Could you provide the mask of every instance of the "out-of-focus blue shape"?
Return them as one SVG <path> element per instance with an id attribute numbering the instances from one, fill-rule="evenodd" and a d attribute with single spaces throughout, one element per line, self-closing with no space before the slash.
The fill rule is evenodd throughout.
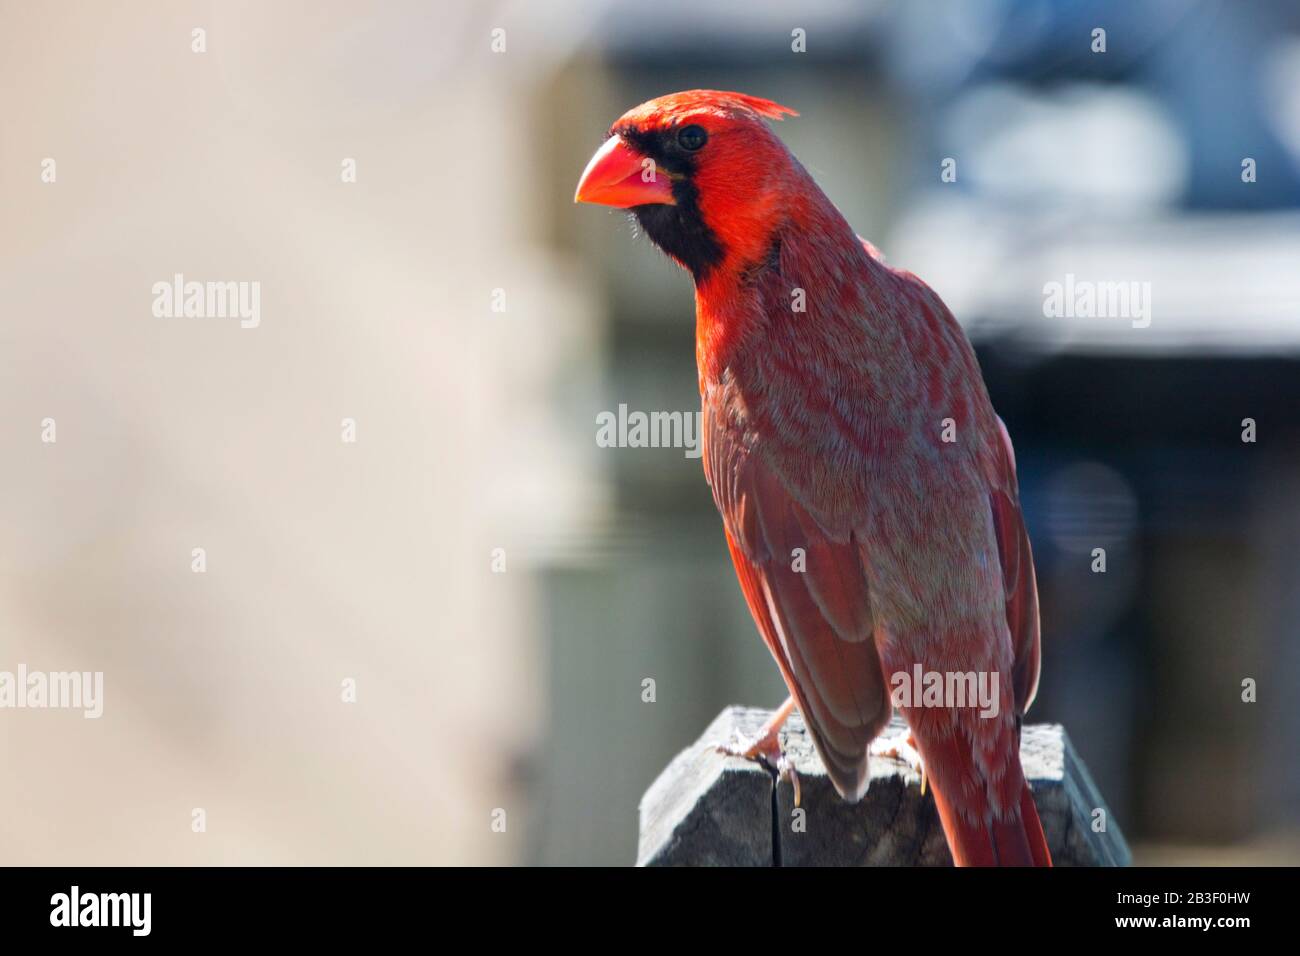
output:
<path id="1" fill-rule="evenodd" d="M 937 0 L 897 5 L 885 22 L 893 40 L 883 44 L 891 74 L 920 107 L 914 115 L 935 117 L 929 136 L 933 144 L 942 139 L 945 108 L 966 89 L 994 81 L 1049 91 L 1065 83 L 1106 83 L 1144 92 L 1162 105 L 1182 140 L 1189 161 L 1180 203 L 1190 209 L 1258 209 L 1300 206 L 1300 93 L 1286 84 L 1288 54 L 1293 48 L 1300 12 L 1294 3 L 1270 0 L 1248 3 L 1208 3 L 1183 0 L 1135 4 L 1128 2 L 1057 3 L 1044 0 Z M 1258 175 L 1255 183 L 1242 183 L 1241 164 L 1248 157 L 1255 160 Z M 1094 52 L 1094 29 L 1105 29 L 1106 52 Z"/>

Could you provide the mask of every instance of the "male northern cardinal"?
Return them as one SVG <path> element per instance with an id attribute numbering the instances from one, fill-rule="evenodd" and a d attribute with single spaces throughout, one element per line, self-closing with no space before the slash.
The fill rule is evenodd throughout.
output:
<path id="1" fill-rule="evenodd" d="M 897 704 L 911 731 L 956 865 L 1050 865 L 1050 855 L 1019 757 L 1020 721 L 1035 694 L 1039 670 L 1039 625 L 1035 575 L 1019 503 L 1013 447 L 989 400 L 973 350 L 943 301 L 917 276 L 887 266 L 873 246 L 860 239 L 766 122 L 796 112 L 765 99 L 732 92 L 697 90 L 652 99 L 622 115 L 583 173 L 574 200 L 630 209 L 648 237 L 694 276 L 704 465 L 747 605 L 792 695 L 744 755 L 779 759 L 778 727 L 797 704 L 838 793 L 853 802 L 867 789 L 870 746 Z M 898 694 L 917 671 L 942 676 L 979 674 L 998 690 L 993 705 Z"/>

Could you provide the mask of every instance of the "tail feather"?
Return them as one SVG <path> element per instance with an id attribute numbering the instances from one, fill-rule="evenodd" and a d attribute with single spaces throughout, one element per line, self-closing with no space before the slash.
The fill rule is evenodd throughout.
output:
<path id="1" fill-rule="evenodd" d="M 998 773 L 988 773 L 975 758 L 971 739 L 962 728 L 949 727 L 945 733 L 928 732 L 923 719 L 911 725 L 926 770 L 946 838 L 956 866 L 1052 866 L 1051 856 L 1029 786 L 1024 778 L 1018 754 L 1018 732 L 1007 733 L 1009 746 L 996 749 L 1001 765 Z"/>
<path id="2" fill-rule="evenodd" d="M 1049 867 L 1053 865 L 1045 834 L 1035 805 L 1030 787 L 1026 781 L 1022 790 L 1021 801 L 1021 813 L 1034 866 Z"/>

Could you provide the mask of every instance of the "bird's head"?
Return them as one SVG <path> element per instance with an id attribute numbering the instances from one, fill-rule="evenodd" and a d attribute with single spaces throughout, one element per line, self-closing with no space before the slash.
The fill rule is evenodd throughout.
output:
<path id="1" fill-rule="evenodd" d="M 789 212 L 789 199 L 796 186 L 798 164 L 765 121 L 797 113 L 765 99 L 732 92 L 697 90 L 661 96 L 634 108 L 615 121 L 603 146 L 592 156 L 577 186 L 574 200 L 628 209 L 656 244 L 692 273 L 698 284 L 724 264 L 739 270 L 760 263 L 770 254 L 776 233 Z"/>

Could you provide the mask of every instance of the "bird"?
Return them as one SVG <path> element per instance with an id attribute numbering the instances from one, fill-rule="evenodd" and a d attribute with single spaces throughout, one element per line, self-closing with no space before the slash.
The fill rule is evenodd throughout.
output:
<path id="1" fill-rule="evenodd" d="M 896 709 L 907 723 L 908 737 L 886 751 L 915 748 L 955 865 L 1051 866 L 1050 852 L 1019 757 L 1022 720 L 1038 689 L 1041 631 L 1033 559 L 1020 503 L 1013 445 L 992 405 L 973 348 L 952 313 L 925 281 L 887 263 L 875 246 L 860 237 L 778 136 L 773 123 L 797 111 L 754 95 L 694 89 L 651 99 L 616 119 L 580 177 L 574 201 L 626 210 L 642 233 L 693 278 L 703 464 L 741 590 L 791 696 L 760 732 L 733 752 L 788 769 L 778 736 L 782 723 L 797 706 L 837 794 L 851 803 L 862 799 L 870 781 L 869 764 Z M 992 690 L 984 707 L 961 692 L 975 674 Z M 912 685 L 914 676 L 937 676 L 941 693 L 928 696 Z"/>

